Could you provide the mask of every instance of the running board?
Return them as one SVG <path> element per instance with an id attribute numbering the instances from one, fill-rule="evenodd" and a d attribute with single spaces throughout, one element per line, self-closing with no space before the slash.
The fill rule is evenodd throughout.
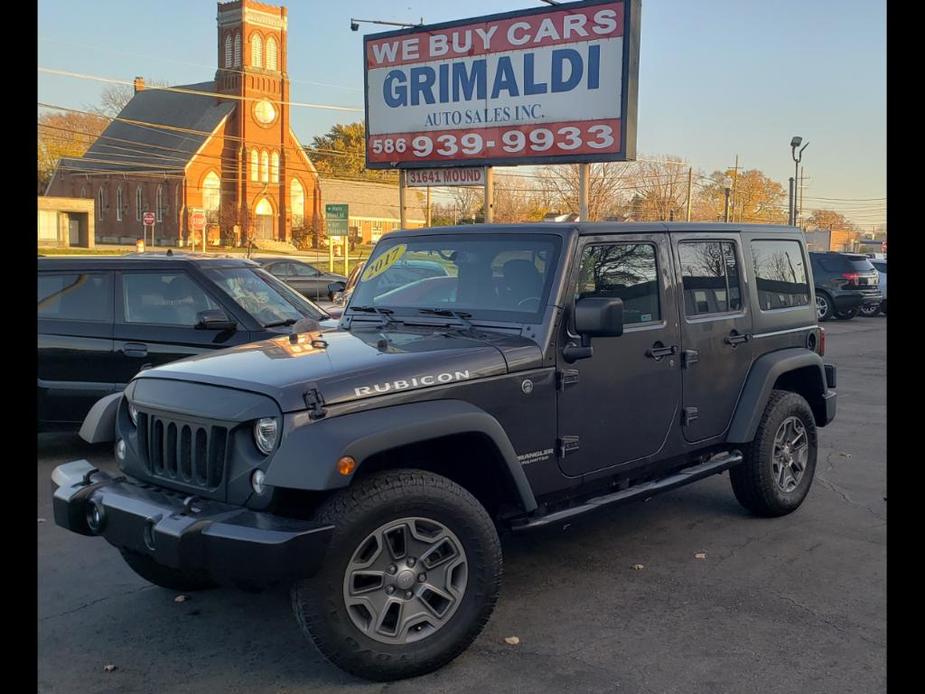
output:
<path id="1" fill-rule="evenodd" d="M 536 528 L 567 520 L 573 517 L 598 508 L 622 503 L 642 498 L 648 498 L 660 493 L 672 490 L 697 480 L 720 473 L 742 461 L 743 457 L 739 450 L 715 456 L 706 462 L 683 469 L 664 478 L 648 482 L 601 496 L 592 498 L 580 505 L 540 516 L 515 520 L 511 529 L 517 531 Z"/>

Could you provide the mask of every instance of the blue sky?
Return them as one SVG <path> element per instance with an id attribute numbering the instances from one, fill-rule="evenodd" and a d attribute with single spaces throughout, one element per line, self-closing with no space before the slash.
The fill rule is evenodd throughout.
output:
<path id="1" fill-rule="evenodd" d="M 733 165 L 737 153 L 744 168 L 758 168 L 785 185 L 794 168 L 788 145 L 792 135 L 800 135 L 811 143 L 803 155 L 807 179 L 804 207 L 836 207 L 868 229 L 885 220 L 886 174 L 886 4 L 875 0 L 705 0 L 643 0 L 637 148 L 640 155 L 676 154 L 706 172 Z M 210 80 L 215 70 L 215 2 L 210 0 L 94 0 L 91 4 L 69 0 L 38 0 L 38 66 L 131 81 L 135 74 L 176 84 Z M 289 68 L 294 102 L 363 107 L 362 34 L 387 28 L 364 24 L 359 32 L 349 31 L 349 18 L 436 22 L 542 5 L 535 0 L 404 0 L 386 3 L 372 0 L 290 0 L 287 4 L 289 16 Z M 75 108 L 96 104 L 104 83 L 38 73 L 38 101 Z M 292 107 L 293 128 L 305 144 L 337 122 L 361 118 L 360 114 Z"/>

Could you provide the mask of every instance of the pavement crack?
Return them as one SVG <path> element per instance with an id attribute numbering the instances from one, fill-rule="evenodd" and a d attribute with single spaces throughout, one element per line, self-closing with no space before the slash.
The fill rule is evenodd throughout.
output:
<path id="1" fill-rule="evenodd" d="M 885 518 L 866 505 L 851 499 L 845 490 L 835 483 L 820 475 L 816 475 L 816 478 L 822 486 L 837 494 L 842 500 L 851 505 L 861 508 L 865 510 L 879 520 L 883 521 Z"/>
<path id="2" fill-rule="evenodd" d="M 39 622 L 43 622 L 78 612 L 86 608 L 116 597 L 123 597 L 154 588 L 156 586 L 148 585 L 127 592 L 108 595 L 92 600 L 72 609 L 59 613 L 41 618 Z"/>
<path id="3" fill-rule="evenodd" d="M 859 629 L 850 629 L 840 625 L 832 621 L 811 607 L 804 604 L 789 596 L 778 593 L 777 597 L 791 604 L 809 614 L 817 620 L 831 627 L 840 633 L 844 633 L 851 634 L 870 644 L 881 648 L 885 648 L 885 644 L 865 636 Z"/>

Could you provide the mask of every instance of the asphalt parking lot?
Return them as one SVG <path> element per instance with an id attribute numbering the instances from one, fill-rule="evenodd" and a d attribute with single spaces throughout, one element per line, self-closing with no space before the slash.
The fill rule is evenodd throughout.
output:
<path id="1" fill-rule="evenodd" d="M 136 577 L 107 542 L 66 532 L 53 524 L 48 480 L 55 464 L 81 457 L 110 468 L 110 446 L 90 447 L 72 435 L 40 435 L 38 446 L 38 690 L 42 692 L 512 692 L 839 692 L 878 692 L 886 690 L 886 317 L 827 322 L 827 361 L 837 364 L 839 401 L 836 422 L 820 432 L 821 444 L 815 482 L 803 507 L 787 518 L 751 518 L 735 501 L 725 474 L 640 503 L 582 518 L 567 527 L 504 539 L 505 575 L 500 603 L 484 632 L 467 652 L 441 671 L 413 680 L 383 685 L 356 680 L 326 663 L 297 629 L 284 590 L 253 594 L 224 589 L 194 594 L 187 602 Z M 504 638 L 517 635 L 521 643 L 508 646 Z"/>

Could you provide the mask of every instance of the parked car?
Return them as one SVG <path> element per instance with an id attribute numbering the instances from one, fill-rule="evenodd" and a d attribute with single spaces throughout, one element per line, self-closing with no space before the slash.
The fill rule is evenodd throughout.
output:
<path id="1" fill-rule="evenodd" d="M 879 287 L 879 275 L 869 259 L 865 255 L 834 252 L 809 252 L 814 281 L 817 311 L 819 321 L 826 321 L 834 317 L 845 320 L 853 319 L 863 307 L 880 305 L 882 297 Z"/>
<path id="2" fill-rule="evenodd" d="M 303 261 L 285 257 L 254 257 L 253 259 L 270 273 L 310 299 L 317 300 L 326 297 L 328 292 L 328 285 L 333 282 L 347 280 L 344 275 L 323 270 L 317 266 Z"/>
<path id="3" fill-rule="evenodd" d="M 390 280 L 392 284 L 391 288 L 404 287 L 414 281 L 448 276 L 444 265 L 436 261 L 413 259 L 406 259 L 395 262 L 395 278 Z M 347 305 L 354 289 L 366 265 L 365 260 L 355 266 L 351 271 L 349 277 L 346 281 L 334 281 L 328 288 L 328 298 L 337 306 L 343 308 Z"/>
<path id="4" fill-rule="evenodd" d="M 880 303 L 876 305 L 867 305 L 861 308 L 861 314 L 870 317 L 878 315 L 880 313 L 887 314 L 887 276 L 886 272 L 887 264 L 886 260 L 872 259 L 871 263 L 877 271 L 879 276 L 879 288 L 882 295 L 882 299 Z"/>
<path id="5" fill-rule="evenodd" d="M 382 681 L 421 675 L 448 663 L 471 644 L 489 619 L 498 598 L 502 571 L 501 532 L 562 526 L 582 514 L 652 496 L 727 471 L 735 497 L 751 514 L 780 517 L 799 509 L 813 484 L 822 429 L 836 417 L 836 367 L 823 361 L 824 335 L 817 324 L 803 233 L 791 227 L 720 224 L 575 224 L 457 227 L 392 232 L 380 241 L 337 328 L 231 348 L 140 373 L 124 391 L 102 398 L 88 416 L 80 435 L 91 443 L 113 442 L 118 476 L 78 459 L 53 470 L 54 522 L 75 533 L 106 538 L 139 576 L 156 585 L 182 593 L 223 583 L 251 587 L 283 582 L 291 586 L 291 606 L 300 628 L 326 658 L 354 675 Z M 404 253 L 446 259 L 443 276 L 421 278 L 400 265 Z M 455 287 L 452 299 L 436 307 L 403 290 L 423 284 Z M 546 619 L 581 621 L 587 614 L 548 611 Z M 201 660 L 209 645 L 190 641 L 188 657 Z M 543 580 L 548 550 L 535 558 L 537 581 Z M 301 650 L 292 642 L 284 656 L 299 659 Z M 174 639 L 182 639 L 187 627 L 177 620 Z M 148 629 L 144 618 L 127 628 Z M 779 574 L 769 561 L 769 581 Z"/>
<path id="6" fill-rule="evenodd" d="M 189 355 L 291 333 L 329 318 L 327 313 L 249 260 L 224 257 L 149 253 L 107 258 L 88 257 L 44 258 L 38 260 L 38 418 L 40 429 L 77 428 L 95 401 L 107 393 L 119 392 L 143 368 L 164 364 Z"/>

